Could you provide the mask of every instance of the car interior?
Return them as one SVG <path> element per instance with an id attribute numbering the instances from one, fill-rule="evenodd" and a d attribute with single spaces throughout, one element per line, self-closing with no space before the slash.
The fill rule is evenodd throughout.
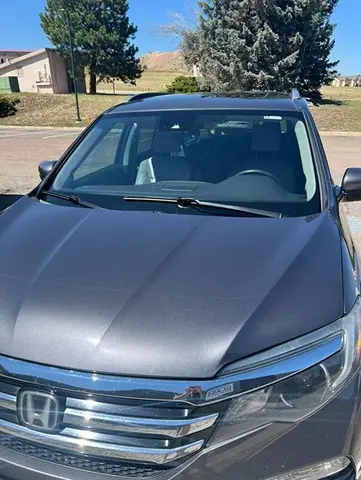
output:
<path id="1" fill-rule="evenodd" d="M 228 200 L 271 202 L 301 202 L 312 200 L 316 191 L 316 181 L 308 181 L 306 176 L 315 178 L 312 156 L 307 135 L 298 135 L 299 125 L 303 124 L 297 117 L 263 116 L 258 115 L 248 119 L 244 116 L 200 114 L 189 118 L 174 114 L 174 116 L 164 115 L 129 118 L 123 122 L 121 129 L 109 128 L 77 164 L 64 187 L 79 192 L 99 194 L 152 194 L 201 197 Z M 92 155 L 88 168 L 84 168 L 88 155 Z"/>

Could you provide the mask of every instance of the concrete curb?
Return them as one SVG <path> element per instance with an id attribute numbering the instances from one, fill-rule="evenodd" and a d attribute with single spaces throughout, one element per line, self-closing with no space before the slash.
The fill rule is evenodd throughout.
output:
<path id="1" fill-rule="evenodd" d="M 36 130 L 44 131 L 48 130 L 50 131 L 54 130 L 59 131 L 77 131 L 81 132 L 85 127 L 65 127 L 43 126 L 24 126 L 12 125 L 14 126 L 8 125 L 1 125 L 0 123 L 0 130 L 31 130 L 38 131 Z"/>
<path id="2" fill-rule="evenodd" d="M 322 136 L 334 136 L 353 137 L 361 137 L 361 132 L 344 132 L 340 131 L 336 132 L 337 131 L 324 131 L 326 132 L 321 131 L 320 134 Z"/>

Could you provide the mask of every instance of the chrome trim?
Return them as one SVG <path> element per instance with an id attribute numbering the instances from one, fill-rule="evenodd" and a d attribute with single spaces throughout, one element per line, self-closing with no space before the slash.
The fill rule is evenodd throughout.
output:
<path id="1" fill-rule="evenodd" d="M 154 406 L 154 402 L 145 403 L 138 407 L 123 405 L 125 404 L 105 403 L 96 401 L 90 398 L 86 400 L 67 396 L 66 403 L 66 407 L 72 408 L 78 410 L 86 410 L 86 411 L 103 413 L 117 415 L 132 416 L 135 407 L 136 408 L 137 416 L 153 418 L 163 418 L 164 414 L 164 405 L 161 401 L 159 406 L 157 401 Z M 188 418 L 192 409 L 193 408 L 185 404 L 181 406 L 176 406 L 172 405 L 172 416 L 179 418 Z"/>
<path id="2" fill-rule="evenodd" d="M 189 419 L 175 420 L 141 418 L 121 416 L 66 408 L 62 423 L 75 428 L 86 428 L 92 430 L 102 430 L 114 432 L 130 432 L 136 434 L 160 435 L 173 438 L 178 438 L 190 435 L 214 426 L 219 414 L 214 414 L 207 416 Z"/>
<path id="3" fill-rule="evenodd" d="M 156 400 L 186 402 L 191 405 L 211 404 L 265 387 L 296 374 L 317 364 L 340 351 L 343 345 L 342 323 L 338 321 L 331 325 L 293 341 L 232 365 L 221 372 L 222 375 L 210 380 L 197 380 L 191 381 L 114 376 L 116 375 L 81 372 L 31 363 L 3 356 L 0 356 L 0 376 L 30 384 L 32 389 L 38 386 L 53 389 L 86 394 L 97 394 L 105 396 L 142 399 L 147 401 Z M 215 389 L 219 389 L 219 394 L 214 394 Z"/>
<path id="4" fill-rule="evenodd" d="M 340 456 L 325 460 L 319 463 L 314 463 L 298 469 L 284 472 L 272 477 L 268 477 L 267 480 L 290 480 L 288 479 L 297 480 L 326 480 L 331 478 L 329 477 L 335 478 L 335 475 L 343 472 L 342 478 L 348 479 L 357 478 L 349 473 L 346 478 L 346 471 L 351 464 L 351 460 L 344 456 Z"/>
<path id="5" fill-rule="evenodd" d="M 67 427 L 58 434 L 63 438 L 73 437 L 79 440 L 93 440 L 99 445 L 103 445 L 106 450 L 108 444 L 120 445 L 121 446 L 158 449 L 168 449 L 172 447 L 171 443 L 173 440 L 165 437 L 163 438 L 152 438 L 146 439 L 135 436 L 129 435 L 125 437 L 123 435 L 111 433 L 101 433 L 89 430 L 81 430 Z"/>
<path id="6" fill-rule="evenodd" d="M 179 447 L 171 449 L 158 449 L 123 446 L 116 444 L 107 444 L 101 443 L 91 440 L 85 439 L 87 431 L 83 432 L 83 438 L 79 439 L 62 435 L 50 435 L 28 429 L 22 426 L 13 424 L 0 420 L 0 432 L 27 441 L 69 452 L 76 454 L 81 454 L 103 458 L 110 458 L 113 460 L 123 460 L 145 462 L 157 464 L 164 464 L 186 456 L 199 451 L 203 445 L 203 440 Z"/>
<path id="7" fill-rule="evenodd" d="M 16 411 L 17 400 L 15 396 L 6 394 L 0 392 L 0 409 L 3 409 L 12 411 Z"/>

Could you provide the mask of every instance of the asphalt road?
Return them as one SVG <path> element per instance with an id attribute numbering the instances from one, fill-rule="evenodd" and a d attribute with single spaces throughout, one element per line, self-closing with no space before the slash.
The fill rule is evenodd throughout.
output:
<path id="1" fill-rule="evenodd" d="M 0 128 L 0 193 L 10 193 L 25 194 L 39 182 L 38 171 L 38 164 L 44 160 L 57 159 L 79 134 L 81 130 L 54 130 L 4 129 Z M 322 137 L 335 183 L 340 183 L 344 170 L 351 166 L 361 166 L 361 136 L 326 136 Z M 361 249 L 361 202 L 348 205 L 347 210 L 356 241 Z"/>
<path id="2" fill-rule="evenodd" d="M 39 180 L 37 167 L 39 163 L 44 160 L 57 159 L 78 135 L 81 130 L 77 131 L 69 130 L 39 130 L 17 129 L 0 129 L 0 193 L 26 193 L 37 185 Z"/>
<path id="3" fill-rule="evenodd" d="M 326 136 L 322 139 L 326 151 L 331 170 L 335 183 L 340 184 L 344 171 L 349 167 L 361 167 L 361 136 Z M 361 251 L 361 202 L 355 202 L 344 205 L 349 219 L 355 242 L 358 247 L 359 251 Z"/>

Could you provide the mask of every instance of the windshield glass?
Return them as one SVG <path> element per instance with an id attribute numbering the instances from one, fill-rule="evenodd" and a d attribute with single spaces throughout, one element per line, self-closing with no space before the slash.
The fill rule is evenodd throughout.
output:
<path id="1" fill-rule="evenodd" d="M 297 112 L 270 112 L 208 111 L 177 111 L 125 114 L 108 114 L 98 121 L 74 151 L 56 177 L 50 190 L 77 197 L 112 209 L 147 208 L 142 205 L 130 207 L 123 199 L 127 196 L 169 198 L 187 197 L 205 201 L 270 210 L 293 216 L 314 214 L 320 210 L 319 192 L 313 157 L 303 115 Z M 159 209 L 168 208 L 159 204 Z M 154 204 L 147 207 L 154 209 Z M 54 198 L 48 201 L 57 202 Z"/>

